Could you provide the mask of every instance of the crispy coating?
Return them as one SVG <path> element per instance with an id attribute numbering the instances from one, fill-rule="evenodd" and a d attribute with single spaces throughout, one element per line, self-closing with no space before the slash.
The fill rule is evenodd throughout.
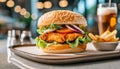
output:
<path id="1" fill-rule="evenodd" d="M 40 37 L 41 39 L 46 41 L 49 42 L 54 42 L 54 41 L 62 43 L 65 42 L 65 35 L 67 34 L 62 34 L 50 32 L 51 33 L 46 33 L 41 35 Z"/>
<path id="2" fill-rule="evenodd" d="M 78 33 L 69 33 L 71 34 L 67 34 L 66 37 L 67 40 L 71 41 L 75 40 L 78 36 L 82 36 L 83 38 L 83 35 Z"/>
<path id="3" fill-rule="evenodd" d="M 78 36 L 82 36 L 83 38 L 83 35 L 78 33 L 73 33 L 65 34 L 53 32 L 49 32 L 51 33 L 47 33 L 40 35 L 40 37 L 39 38 L 48 42 L 52 42 L 57 41 L 55 42 L 63 43 L 67 40 L 71 41 L 75 40 Z"/>

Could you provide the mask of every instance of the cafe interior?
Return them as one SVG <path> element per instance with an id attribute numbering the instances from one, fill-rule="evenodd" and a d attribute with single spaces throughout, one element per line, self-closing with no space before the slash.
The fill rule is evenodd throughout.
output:
<path id="1" fill-rule="evenodd" d="M 117 34 L 116 34 L 116 37 L 118 37 L 119 38 L 120 37 L 120 0 L 0 0 L 0 69 L 18 69 L 21 68 L 21 69 L 73 69 L 75 66 L 78 67 L 78 69 L 80 68 L 79 66 L 76 65 L 73 65 L 71 66 L 70 64 L 69 66 L 66 66 L 65 67 L 61 65 L 61 66 L 59 66 L 57 67 L 57 65 L 53 65 L 51 66 L 51 65 L 44 65 L 44 64 L 40 65 L 39 64 L 41 64 L 41 63 L 38 63 L 38 65 L 37 64 L 36 65 L 34 64 L 34 66 L 32 67 L 32 64 L 31 64 L 31 68 L 30 67 L 28 67 L 30 65 L 29 62 L 27 62 L 29 65 L 27 66 L 27 64 L 26 65 L 24 64 L 23 65 L 19 65 L 19 63 L 18 64 L 16 64 L 17 62 L 15 62 L 14 61 L 12 62 L 12 61 L 11 62 L 9 58 L 11 57 L 11 54 L 10 54 L 11 50 L 8 49 L 8 46 L 10 46 L 10 45 L 16 45 L 19 44 L 20 45 L 29 43 L 28 44 L 35 44 L 36 42 L 35 39 L 39 34 L 37 33 L 37 31 L 36 31 L 38 29 L 37 23 L 38 24 L 38 19 L 39 19 L 39 17 L 41 17 L 43 14 L 47 13 L 47 12 L 54 11 L 54 10 L 69 10 L 77 13 L 83 15 L 87 22 L 87 31 L 91 33 L 96 34 L 96 35 L 99 35 L 99 29 L 98 28 L 99 25 L 98 25 L 98 19 L 97 19 L 98 17 L 97 17 L 97 8 L 98 8 L 98 4 L 101 4 L 101 3 L 109 3 L 111 1 L 111 3 L 116 3 L 116 7 L 117 7 L 117 21 L 116 21 L 116 28 L 115 29 L 117 30 Z M 104 66 L 104 64 L 102 65 L 102 63 L 104 63 L 104 62 L 100 62 L 101 64 L 98 63 L 99 61 L 97 62 L 88 63 L 88 67 L 87 64 L 84 63 L 84 64 L 77 64 L 81 66 L 82 68 L 85 68 L 86 67 L 86 69 L 96 69 L 96 68 L 94 68 L 95 66 L 99 67 L 98 69 L 101 69 L 103 67 L 103 69 L 112 69 L 112 68 L 109 68 L 110 65 L 109 63 L 110 61 L 105 61 L 106 64 L 106 66 L 109 66 L 105 68 Z M 116 61 L 119 61 L 119 62 L 118 62 L 115 64 L 120 63 L 120 60 L 119 59 L 114 61 L 114 60 L 112 60 L 115 63 Z M 101 68 L 99 67 L 99 65 L 102 65 Z M 13 42 L 9 42 L 9 41 L 13 40 Z M 41 68 L 38 68 L 39 66 L 41 66 Z M 14 39 L 12 39 L 14 36 L 15 40 Z M 119 69 L 119 68 L 115 68 L 115 69 Z M 16 42 L 18 40 L 19 42 Z M 112 62 L 111 62 L 111 65 L 112 65 Z M 94 66 L 95 63 L 96 65 Z M 90 64 L 92 64 L 91 66 Z M 89 68 L 90 66 L 91 68 Z M 19 62 L 22 63 L 22 62 Z M 108 62 L 108 65 L 107 65 Z M 98 66 L 97 65 L 98 64 Z M 25 67 L 26 66 L 26 68 Z M 36 68 L 35 67 L 36 66 Z"/>

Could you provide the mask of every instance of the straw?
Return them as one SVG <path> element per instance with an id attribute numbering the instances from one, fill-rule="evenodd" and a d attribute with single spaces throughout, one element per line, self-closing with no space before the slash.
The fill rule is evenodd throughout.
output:
<path id="1" fill-rule="evenodd" d="M 109 0 L 109 8 L 111 4 L 111 0 Z"/>

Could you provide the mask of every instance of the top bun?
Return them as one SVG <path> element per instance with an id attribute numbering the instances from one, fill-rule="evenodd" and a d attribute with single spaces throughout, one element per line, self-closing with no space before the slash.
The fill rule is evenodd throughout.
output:
<path id="1" fill-rule="evenodd" d="M 83 26 L 87 26 L 87 24 L 86 20 L 82 15 L 72 11 L 66 10 L 54 10 L 56 11 L 51 11 L 44 14 L 39 18 L 38 23 L 38 28 L 41 28 L 43 26 L 50 25 L 51 23 L 56 24 L 79 24 Z"/>

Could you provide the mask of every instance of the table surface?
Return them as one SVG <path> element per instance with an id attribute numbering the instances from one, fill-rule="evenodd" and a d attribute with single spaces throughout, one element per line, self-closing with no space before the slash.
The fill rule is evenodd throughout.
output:
<path id="1" fill-rule="evenodd" d="M 6 47 L 7 41 L 5 40 L 0 40 L 0 69 L 21 69 L 16 66 L 12 64 L 9 64 L 7 61 L 7 45 Z"/>
<path id="2" fill-rule="evenodd" d="M 74 68 L 79 69 L 120 69 L 120 59 L 119 58 L 115 59 L 117 58 L 109 60 L 99 61 L 90 62 L 80 63 L 68 65 L 50 65 L 37 63 L 24 59 L 20 57 L 17 57 L 21 63 L 26 64 L 26 66 L 31 66 L 36 69 L 36 68 L 34 67 L 39 67 L 37 69 L 76 69 Z M 7 63 L 7 54 L 6 49 L 7 51 L 6 46 L 6 40 L 0 40 L 0 69 L 19 69 L 19 68 L 12 64 Z"/>

